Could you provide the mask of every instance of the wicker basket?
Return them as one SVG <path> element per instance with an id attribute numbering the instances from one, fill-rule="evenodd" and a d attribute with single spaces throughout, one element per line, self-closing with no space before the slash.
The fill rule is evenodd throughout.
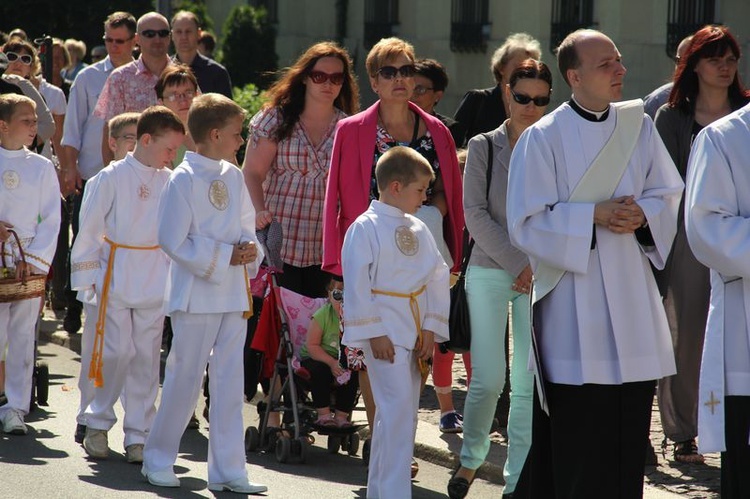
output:
<path id="1" fill-rule="evenodd" d="M 6 265 L 5 252 L 5 242 L 0 243 L 0 251 L 2 263 L 0 278 L 0 303 L 6 303 L 39 297 L 43 296 L 45 291 L 46 275 L 36 275 L 24 276 L 20 279 L 15 278 L 15 270 Z M 9 230 L 15 239 L 24 265 L 27 261 L 20 241 L 15 231 Z M 3 277 L 8 273 L 10 277 Z"/>

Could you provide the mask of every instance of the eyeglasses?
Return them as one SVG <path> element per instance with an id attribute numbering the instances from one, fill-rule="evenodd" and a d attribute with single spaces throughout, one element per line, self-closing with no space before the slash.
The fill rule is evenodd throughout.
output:
<path id="1" fill-rule="evenodd" d="M 113 43 L 117 45 L 122 45 L 126 43 L 134 37 L 132 36 L 126 39 L 122 39 L 107 37 L 105 36 L 102 38 L 105 43 L 109 44 Z"/>
<path id="2" fill-rule="evenodd" d="M 140 34 L 142 36 L 150 39 L 156 37 L 157 35 L 161 38 L 166 38 L 170 36 L 170 30 L 166 29 L 156 30 L 150 29 L 146 29 L 148 30 L 143 30 Z"/>
<path id="3" fill-rule="evenodd" d="M 10 51 L 8 52 L 4 52 L 9 62 L 14 62 L 19 59 L 23 64 L 27 65 L 31 65 L 33 58 L 31 55 L 23 54 L 19 54 L 15 52 Z"/>
<path id="4" fill-rule="evenodd" d="M 310 79 L 316 84 L 322 84 L 329 80 L 333 85 L 342 85 L 344 78 L 344 72 L 333 73 L 329 74 L 321 71 L 310 71 L 309 74 Z"/>
<path id="5" fill-rule="evenodd" d="M 389 80 L 396 78 L 397 74 L 404 78 L 408 78 L 413 77 L 415 73 L 415 69 L 414 65 L 404 65 L 400 67 L 388 66 L 384 66 L 379 69 L 378 72 L 384 79 Z"/>
<path id="6" fill-rule="evenodd" d="M 547 106 L 550 102 L 550 96 L 542 97 L 535 97 L 533 98 L 527 95 L 515 93 L 511 88 L 510 92 L 515 102 L 521 105 L 526 105 L 532 102 L 538 107 L 542 107 Z"/>
<path id="7" fill-rule="evenodd" d="M 334 301 L 341 302 L 343 301 L 343 290 L 339 289 L 333 289 L 331 292 L 331 297 Z"/>
<path id="8" fill-rule="evenodd" d="M 415 95 L 419 95 L 419 96 L 423 95 L 429 91 L 433 91 L 435 89 L 432 87 L 425 87 L 421 85 L 416 85 L 418 86 L 415 86 L 413 91 Z"/>
<path id="9" fill-rule="evenodd" d="M 170 102 L 174 102 L 180 100 L 189 100 L 195 98 L 195 91 L 188 90 L 182 93 L 178 93 L 172 94 L 168 96 L 164 96 L 164 100 L 166 100 Z"/>
<path id="10" fill-rule="evenodd" d="M 135 134 L 125 134 L 115 138 L 117 140 L 122 140 L 130 142 L 134 142 L 138 139 L 137 138 Z"/>

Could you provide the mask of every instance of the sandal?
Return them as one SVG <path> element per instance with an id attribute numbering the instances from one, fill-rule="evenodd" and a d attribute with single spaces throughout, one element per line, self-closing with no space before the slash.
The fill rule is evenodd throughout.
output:
<path id="1" fill-rule="evenodd" d="M 470 481 L 465 478 L 456 476 L 461 467 L 459 467 L 454 471 L 452 476 L 448 483 L 447 488 L 449 499 L 461 499 L 465 498 L 474 480 L 474 476 Z"/>
<path id="2" fill-rule="evenodd" d="M 313 424 L 321 427 L 332 428 L 337 428 L 338 425 L 332 413 L 329 413 L 324 415 L 320 416 L 315 420 Z"/>
<path id="3" fill-rule="evenodd" d="M 675 461 L 688 464 L 703 464 L 705 460 L 704 456 L 698 452 L 698 449 L 694 438 L 693 439 L 675 443 L 673 456 Z"/>

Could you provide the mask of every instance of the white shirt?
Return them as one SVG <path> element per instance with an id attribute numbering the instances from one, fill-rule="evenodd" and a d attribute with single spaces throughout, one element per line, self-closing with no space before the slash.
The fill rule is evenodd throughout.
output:
<path id="1" fill-rule="evenodd" d="M 408 298 L 372 294 L 373 290 L 386 291 L 407 294 L 417 292 L 423 286 L 427 287 L 417 298 L 419 306 L 421 328 L 435 332 L 435 343 L 448 340 L 449 286 L 449 270 L 443 259 L 427 226 L 416 217 L 406 214 L 397 208 L 378 201 L 372 201 L 370 207 L 352 223 L 346 233 L 342 249 L 342 260 L 344 283 L 344 334 L 342 342 L 349 346 L 364 346 L 370 338 L 387 335 L 395 345 L 413 350 L 417 339 L 417 329 Z"/>
<path id="2" fill-rule="evenodd" d="M 248 278 L 254 278 L 264 255 L 255 233 L 255 212 L 240 169 L 226 161 L 213 160 L 193 152 L 187 152 L 184 161 L 174 169 L 160 197 L 158 239 L 162 248 L 172 259 L 166 293 L 166 312 L 179 311 L 194 313 L 223 313 L 249 310 L 247 290 L 249 284 L 242 266 L 229 266 L 234 243 L 253 242 L 257 245 L 257 260 L 245 266 Z"/>
<path id="3" fill-rule="evenodd" d="M 747 163 L 750 152 L 750 105 L 713 123 L 700 132 L 693 145 L 688 166 L 685 221 L 688 240 L 696 258 L 711 269 L 711 304 L 709 309 L 700 378 L 699 399 L 699 441 L 702 452 L 724 451 L 724 396 L 750 396 L 750 199 L 748 193 L 750 178 Z"/>
<path id="4" fill-rule="evenodd" d="M 62 141 L 63 145 L 72 147 L 79 151 L 78 162 L 78 169 L 83 179 L 91 179 L 103 166 L 101 150 L 104 120 L 94 116 L 93 112 L 101 92 L 108 77 L 114 68 L 109 57 L 102 60 L 83 69 L 77 76 L 70 90 Z"/>
<path id="5" fill-rule="evenodd" d="M 168 170 L 151 168 L 139 162 L 129 153 L 125 159 L 112 163 L 91 179 L 85 190 L 80 215 L 80 229 L 71 252 L 71 286 L 73 290 L 86 291 L 96 285 L 96 293 L 101 296 L 103 290 L 104 278 L 109 261 L 111 245 L 104 238 L 121 245 L 146 247 L 158 245 L 157 236 L 157 211 L 159 195 L 170 174 Z M 167 275 L 168 259 L 161 250 L 140 250 L 124 248 L 116 248 L 109 293 L 109 301 L 128 308 L 148 308 L 162 305 Z M 146 186 L 149 196 L 140 197 L 145 192 L 142 185 Z"/>
<path id="6" fill-rule="evenodd" d="M 42 78 L 40 80 L 39 91 L 53 116 L 60 115 L 65 116 L 67 103 L 64 93 L 60 88 L 53 85 Z M 53 154 L 52 147 L 52 140 L 47 140 L 44 145 L 41 154 L 47 158 L 56 161 L 52 156 L 59 156 L 61 152 L 57 151 Z"/>
<path id="7" fill-rule="evenodd" d="M 47 274 L 56 250 L 61 217 L 59 184 L 54 167 L 49 160 L 24 148 L 19 150 L 10 150 L 0 147 L 0 220 L 12 224 L 21 241 L 26 257 L 27 263 L 35 267 L 34 273 Z M 9 241 L 10 249 L 6 244 L 6 259 L 9 255 L 14 260 L 5 262 L 12 267 L 12 261 L 21 259 L 12 236 Z"/>
<path id="8" fill-rule="evenodd" d="M 594 203 L 567 203 L 570 194 L 613 132 L 616 120 L 614 111 L 602 122 L 586 121 L 566 103 L 525 130 L 514 149 L 511 160 L 507 207 L 509 231 L 513 244 L 529 255 L 533 270 L 541 262 L 566 271 L 556 288 L 536 304 L 534 321 L 545 375 L 550 382 L 577 385 L 586 383 L 613 384 L 657 379 L 675 373 L 672 345 L 666 317 L 648 260 L 663 269 L 676 231 L 677 215 L 683 183 L 651 120 L 645 114 L 637 145 L 613 197 L 633 195 L 645 214 L 655 245 L 642 246 L 633 234 L 616 234 L 596 225 L 596 247 L 591 250 Z"/>

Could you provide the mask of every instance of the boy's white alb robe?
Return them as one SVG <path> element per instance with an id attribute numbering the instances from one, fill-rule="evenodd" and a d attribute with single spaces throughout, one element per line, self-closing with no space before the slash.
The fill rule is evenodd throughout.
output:
<path id="1" fill-rule="evenodd" d="M 21 241 L 28 263 L 36 268 L 31 271 L 39 275 L 48 273 L 56 249 L 61 217 L 59 184 L 54 166 L 51 161 L 24 148 L 19 150 L 8 150 L 0 147 L 0 220 L 12 224 Z M 6 244 L 6 259 L 9 266 L 15 266 L 14 261 L 20 259 L 15 242 L 12 237 Z"/>
<path id="2" fill-rule="evenodd" d="M 698 411 L 700 452 L 726 451 L 724 416 L 725 396 L 750 396 L 750 198 L 750 170 L 747 166 L 750 155 L 750 106 L 746 106 L 738 111 L 706 127 L 698 136 L 694 142 L 689 161 L 685 205 L 686 231 L 691 248 L 699 261 L 711 268 L 711 298 L 701 367 Z"/>
<path id="3" fill-rule="evenodd" d="M 122 245 L 145 247 L 158 245 L 157 234 L 157 212 L 159 195 L 170 174 L 169 170 L 151 168 L 140 163 L 131 153 L 125 159 L 112 163 L 87 182 L 80 214 L 80 228 L 71 252 L 71 289 L 82 291 L 90 290 L 95 284 L 97 293 L 101 297 L 105 273 L 109 264 L 110 246 L 104 238 Z M 126 308 L 148 308 L 160 306 L 163 302 L 169 260 L 162 250 L 137 250 L 118 248 L 115 255 L 107 303 Z M 139 189 L 142 183 L 147 185 L 150 195 L 144 199 L 139 198 Z"/>
<path id="4" fill-rule="evenodd" d="M 358 217 L 347 231 L 342 250 L 342 260 L 344 279 L 344 334 L 342 342 L 349 346 L 366 346 L 371 338 L 387 335 L 395 346 L 413 350 L 417 337 L 415 322 L 407 298 L 372 294 L 372 289 L 407 294 L 415 292 L 426 285 L 425 291 L 418 296 L 421 328 L 435 332 L 435 343 L 448 340 L 449 284 L 449 270 L 438 250 L 433 237 L 424 223 L 394 207 L 374 200 L 366 212 Z M 417 242 L 416 248 L 398 237 L 401 232 L 414 234 Z"/>
<path id="5" fill-rule="evenodd" d="M 510 167 L 507 210 L 509 231 L 513 244 L 528 254 L 533 269 L 541 262 L 566 271 L 556 288 L 535 305 L 535 328 L 546 379 L 554 383 L 580 385 L 585 383 L 614 384 L 657 379 L 675 373 L 675 367 L 669 330 L 661 300 L 649 264 L 663 269 L 676 231 L 677 215 L 683 183 L 651 120 L 645 114 L 638 142 L 613 197 L 632 195 L 645 214 L 654 242 L 653 247 L 640 244 L 634 234 L 619 235 L 594 224 L 594 203 L 570 203 L 566 200 L 615 129 L 616 114 L 611 107 L 608 117 L 601 122 L 587 121 L 565 103 L 525 131 L 514 149 Z M 593 230 L 596 234 L 596 247 L 591 250 Z"/>
<path id="6" fill-rule="evenodd" d="M 166 294 L 166 314 L 176 310 L 191 313 L 220 313 L 250 310 L 247 291 L 249 284 L 248 278 L 254 278 L 264 257 L 263 250 L 255 236 L 255 212 L 240 169 L 226 161 L 213 160 L 192 152 L 187 152 L 184 161 L 176 167 L 162 193 L 159 208 L 159 245 L 174 260 L 170 266 Z M 241 242 L 254 242 L 257 248 L 257 259 L 245 266 L 247 273 L 239 266 L 229 265 L 234 245 Z"/>

